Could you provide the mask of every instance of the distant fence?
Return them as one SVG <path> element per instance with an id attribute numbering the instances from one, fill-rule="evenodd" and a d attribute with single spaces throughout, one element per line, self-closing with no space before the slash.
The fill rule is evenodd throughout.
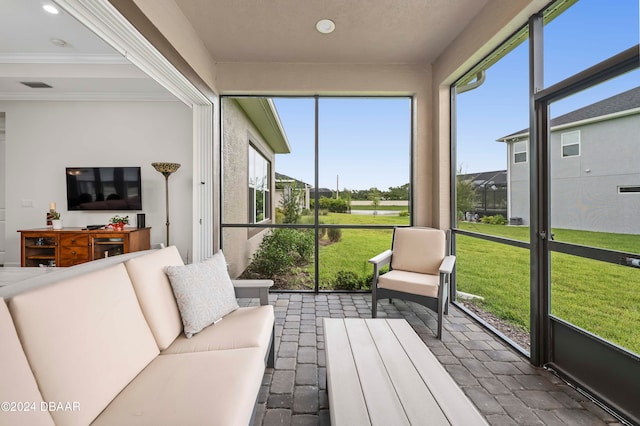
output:
<path id="1" fill-rule="evenodd" d="M 404 206 L 408 207 L 408 200 L 383 200 L 379 201 L 379 206 Z M 372 205 L 372 201 L 368 200 L 358 201 L 351 200 L 351 206 L 370 206 Z"/>

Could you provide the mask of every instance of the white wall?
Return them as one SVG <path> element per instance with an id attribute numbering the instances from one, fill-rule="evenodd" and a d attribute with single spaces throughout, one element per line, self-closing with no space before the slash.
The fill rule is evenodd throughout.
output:
<path id="1" fill-rule="evenodd" d="M 45 215 L 51 201 L 55 201 L 65 227 L 80 227 L 90 224 L 103 224 L 114 214 L 129 215 L 131 220 L 130 226 L 135 226 L 136 211 L 92 212 L 67 212 L 66 207 L 66 190 L 65 167 L 128 166 L 141 166 L 143 211 L 146 215 L 146 226 L 152 227 L 151 243 L 165 242 L 165 179 L 150 164 L 156 161 L 178 162 L 183 165 L 169 180 L 171 204 L 171 244 L 177 246 L 185 260 L 191 260 L 192 230 L 192 111 L 181 102 L 142 102 L 0 101 L 0 112 L 6 113 L 6 250 L 5 265 L 19 265 L 20 257 L 19 229 L 39 228 L 45 226 Z"/>

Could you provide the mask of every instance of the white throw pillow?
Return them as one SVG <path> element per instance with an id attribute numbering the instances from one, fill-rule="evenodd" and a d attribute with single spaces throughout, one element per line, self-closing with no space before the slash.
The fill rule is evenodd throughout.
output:
<path id="1" fill-rule="evenodd" d="M 211 324 L 212 324 L 239 307 L 236 300 L 233 285 L 228 274 L 226 262 L 223 254 L 221 250 L 212 257 L 202 262 L 180 266 L 165 266 L 165 272 L 169 278 L 183 322 L 185 336 L 189 338 Z"/>

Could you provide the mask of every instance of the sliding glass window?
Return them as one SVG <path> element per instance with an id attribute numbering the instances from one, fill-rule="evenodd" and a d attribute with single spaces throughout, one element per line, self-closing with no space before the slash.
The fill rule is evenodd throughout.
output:
<path id="1" fill-rule="evenodd" d="M 222 182 L 222 248 L 229 263 L 232 276 L 246 278 L 268 278 L 274 280 L 276 290 L 369 290 L 373 270 L 366 260 L 391 247 L 392 227 L 411 225 L 411 99 L 407 97 L 371 98 L 223 97 Z M 247 190 L 238 184 L 248 182 Z"/>

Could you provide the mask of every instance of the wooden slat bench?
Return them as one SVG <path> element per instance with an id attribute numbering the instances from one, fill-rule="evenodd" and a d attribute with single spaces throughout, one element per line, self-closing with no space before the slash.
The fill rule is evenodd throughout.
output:
<path id="1" fill-rule="evenodd" d="M 324 327 L 329 406 L 332 425 L 425 425 L 487 425 L 486 421 L 407 322 L 403 319 L 330 319 L 324 318 Z"/>

